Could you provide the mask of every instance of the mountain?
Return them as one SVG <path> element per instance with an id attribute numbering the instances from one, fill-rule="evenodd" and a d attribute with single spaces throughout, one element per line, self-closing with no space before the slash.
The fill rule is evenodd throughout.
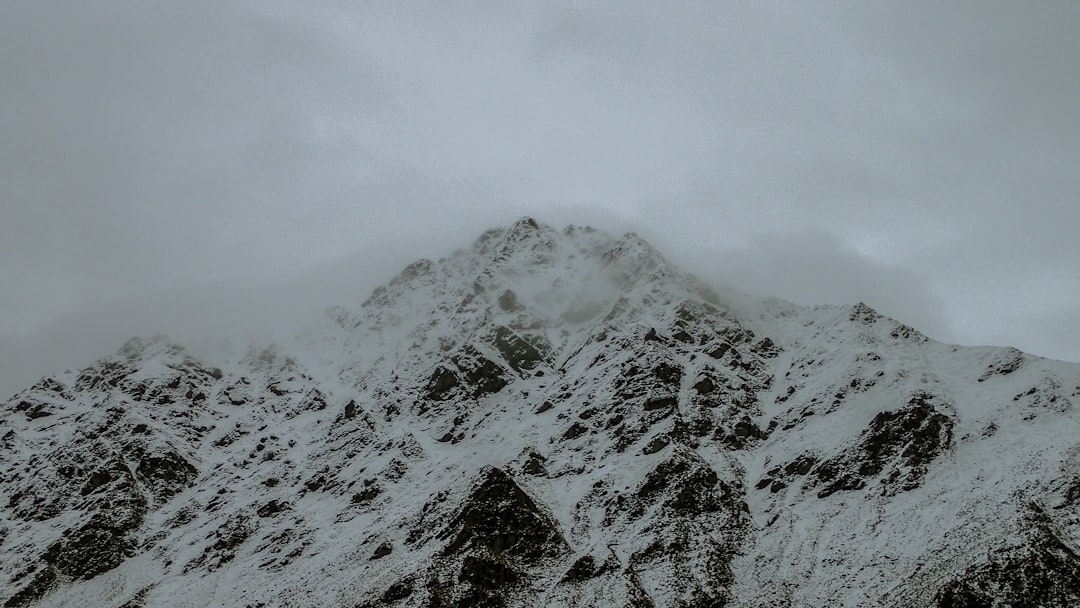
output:
<path id="1" fill-rule="evenodd" d="M 720 607 L 884 606 L 896 607 L 1080 606 L 1080 366 L 1004 349 L 942 345 L 864 305 L 806 307 L 715 290 L 670 264 L 643 239 L 572 226 L 560 231 L 526 218 L 509 227 L 494 229 L 445 259 L 416 261 L 357 308 L 336 308 L 291 344 L 186 348 L 166 338 L 135 339 L 84 369 L 44 378 L 0 407 L 0 600 L 4 606 L 479 607 L 519 606 Z"/>

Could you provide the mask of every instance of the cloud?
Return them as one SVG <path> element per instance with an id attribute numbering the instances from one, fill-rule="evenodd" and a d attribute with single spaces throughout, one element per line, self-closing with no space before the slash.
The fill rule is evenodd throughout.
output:
<path id="1" fill-rule="evenodd" d="M 94 3 L 63 1 L 9 3 L 0 29 L 0 208 L 0 332 L 18 336 L 122 302 L 161 301 L 160 295 L 231 284 L 285 283 L 324 264 L 377 250 L 402 263 L 459 247 L 484 229 L 529 214 L 556 225 L 589 223 L 613 232 L 635 229 L 679 262 L 741 288 L 806 301 L 867 302 L 935 336 L 1063 349 L 1052 326 L 1064 303 L 1080 298 L 1074 270 L 1080 260 L 1078 159 L 1080 72 L 1072 69 L 1079 9 L 1072 3 L 932 2 L 749 4 L 623 2 L 450 5 L 321 1 L 300 5 L 290 2 Z M 398 267 L 364 269 L 381 276 Z"/>
<path id="2" fill-rule="evenodd" d="M 321 121 L 330 121 L 343 107 L 377 113 L 384 102 L 378 83 L 361 58 L 342 55 L 315 31 L 274 22 L 236 3 L 165 5 L 125 2 L 97 6 L 79 2 L 17 3 L 7 7 L 0 28 L 0 108 L 0 138 L 9 144 L 0 148 L 0 200 L 5 201 L 0 231 L 0 273 L 6 280 L 1 312 L 8 327 L 34 322 L 43 311 L 52 315 L 71 310 L 104 293 L 114 295 L 251 271 L 259 263 L 288 267 L 288 257 L 267 247 L 267 233 L 280 234 L 286 225 L 314 231 L 320 226 L 304 196 L 314 184 L 364 152 L 362 143 L 328 138 L 320 130 Z M 317 206 L 325 213 L 327 200 Z"/>
<path id="3" fill-rule="evenodd" d="M 677 259 L 684 257 L 686 266 L 713 284 L 761 296 L 775 296 L 805 305 L 828 304 L 850 305 L 860 301 L 939 340 L 953 340 L 948 315 L 942 300 L 932 287 L 910 270 L 876 261 L 862 254 L 834 234 L 815 229 L 797 232 L 762 234 L 740 247 L 691 252 L 679 247 Z"/>
<path id="4" fill-rule="evenodd" d="M 1074 298 L 1070 303 L 1055 308 L 1036 317 L 1014 313 L 1004 320 L 997 333 L 990 338 L 993 342 L 1004 343 L 1018 335 L 1028 337 L 1016 345 L 1021 348 L 1047 357 L 1072 361 L 1080 360 L 1077 345 L 1080 345 L 1080 306 Z M 1012 331 L 1005 330 L 1010 327 Z"/>
<path id="5" fill-rule="evenodd" d="M 387 281 L 414 259 L 411 252 L 449 253 L 422 243 L 409 243 L 397 248 L 377 247 L 293 273 L 269 278 L 234 278 L 179 285 L 130 295 L 119 295 L 95 305 L 87 305 L 25 332 L 0 332 L 0 399 L 6 398 L 44 376 L 68 369 L 82 369 L 98 358 L 115 352 L 128 338 L 164 334 L 183 344 L 195 347 L 229 343 L 240 348 L 250 340 L 290 341 L 299 332 L 318 328 L 325 310 L 333 305 L 357 309 L 377 286 Z"/>

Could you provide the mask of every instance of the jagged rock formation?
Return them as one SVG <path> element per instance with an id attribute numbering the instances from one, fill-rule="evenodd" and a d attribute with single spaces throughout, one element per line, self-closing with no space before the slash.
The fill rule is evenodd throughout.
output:
<path id="1" fill-rule="evenodd" d="M 47 378 L 10 399 L 0 410 L 0 597 L 5 606 L 330 606 L 375 608 L 472 606 L 791 607 L 801 606 L 972 607 L 1080 605 L 1080 414 L 1080 367 L 1004 349 L 944 346 L 862 304 L 851 307 L 803 307 L 716 291 L 669 264 L 642 239 L 575 227 L 559 231 L 529 219 L 484 233 L 473 245 L 439 261 L 417 261 L 355 309 L 333 309 L 324 322 L 290 345 L 252 347 L 244 352 L 186 349 L 162 337 L 131 342 L 85 369 Z"/>

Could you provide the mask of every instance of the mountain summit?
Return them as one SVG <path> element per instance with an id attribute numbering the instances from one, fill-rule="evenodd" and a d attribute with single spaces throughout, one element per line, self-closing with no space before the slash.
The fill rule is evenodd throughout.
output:
<path id="1" fill-rule="evenodd" d="M 337 308 L 290 346 L 254 345 L 241 353 L 190 350 L 163 337 L 133 340 L 83 370 L 41 379 L 0 408 L 0 601 L 6 606 L 202 607 L 717 607 L 881 606 L 893 608 L 1060 607 L 1080 605 L 1080 367 L 1003 348 L 965 348 L 936 342 L 864 305 L 807 307 L 716 291 L 673 265 L 636 234 L 615 237 L 584 226 L 557 230 L 529 218 L 490 231 L 445 259 L 416 261 L 359 306 Z"/>

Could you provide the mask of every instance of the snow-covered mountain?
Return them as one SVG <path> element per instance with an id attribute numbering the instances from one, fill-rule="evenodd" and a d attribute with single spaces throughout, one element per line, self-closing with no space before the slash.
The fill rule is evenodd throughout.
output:
<path id="1" fill-rule="evenodd" d="M 528 219 L 491 231 L 444 260 L 416 262 L 358 307 L 337 309 L 293 344 L 192 350 L 164 338 L 136 339 L 85 369 L 44 379 L 10 399 L 0 411 L 0 600 L 7 606 L 446 607 L 450 606 L 783 607 L 854 606 L 919 607 L 1080 607 L 1080 367 L 1001 348 L 965 348 L 938 343 L 864 305 L 804 307 L 716 291 L 675 267 L 633 233 L 619 238 L 587 228 L 554 229 Z"/>

